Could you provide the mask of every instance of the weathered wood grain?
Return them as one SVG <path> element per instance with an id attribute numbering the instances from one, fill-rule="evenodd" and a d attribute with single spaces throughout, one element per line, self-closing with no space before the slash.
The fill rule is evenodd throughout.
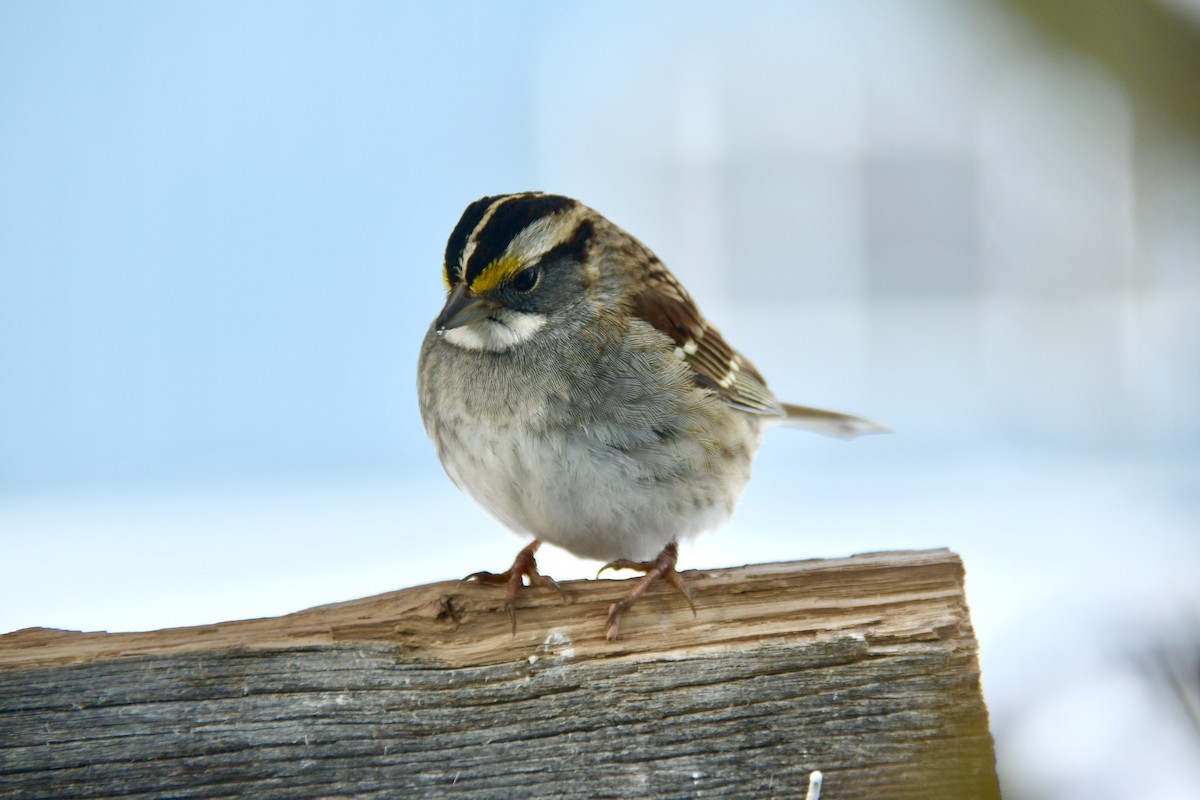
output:
<path id="1" fill-rule="evenodd" d="M 36 629 L 0 636 L 0 797 L 11 798 L 655 797 L 803 797 L 809 772 L 824 772 L 823 798 L 999 797 L 960 560 L 948 551 L 884 554 L 688 573 L 699 612 L 694 617 L 674 591 L 652 590 L 626 618 L 616 644 L 602 638 L 606 605 L 630 589 L 624 580 L 564 583 L 571 604 L 564 606 L 553 592 L 530 591 L 523 595 L 517 636 L 510 635 L 500 589 L 453 582 L 425 586 L 277 618 L 135 634 L 86 634 Z"/>

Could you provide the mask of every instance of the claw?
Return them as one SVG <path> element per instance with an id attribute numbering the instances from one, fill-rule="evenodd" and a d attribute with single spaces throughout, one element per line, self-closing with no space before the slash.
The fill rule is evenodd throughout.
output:
<path id="1" fill-rule="evenodd" d="M 509 576 L 507 572 L 498 574 L 485 571 L 481 571 L 470 574 L 461 579 L 459 583 L 463 583 L 474 580 L 480 583 L 491 584 L 507 583 Z"/>
<path id="2" fill-rule="evenodd" d="M 605 626 L 605 638 L 609 641 L 616 641 L 619 634 L 620 614 L 630 606 L 623 601 L 617 601 L 610 606 Z"/>
<path id="3" fill-rule="evenodd" d="M 516 634 L 516 598 L 526 579 L 531 587 L 547 587 L 555 589 L 565 605 L 567 601 L 565 593 L 555 580 L 540 573 L 537 568 L 535 554 L 541 543 L 536 539 L 518 553 L 511 567 L 503 573 L 494 573 L 483 571 L 473 573 L 462 579 L 464 582 L 474 580 L 480 583 L 494 585 L 505 585 L 505 608 L 510 620 L 512 635 Z"/>
<path id="4" fill-rule="evenodd" d="M 653 566 L 654 562 L 639 562 L 626 559 L 619 559 L 607 563 L 600 568 L 596 575 L 597 580 L 605 570 L 615 570 L 628 569 L 646 572 Z"/>
<path id="5" fill-rule="evenodd" d="M 665 575 L 672 584 L 684 597 L 688 604 L 694 616 L 697 614 L 691 591 L 678 572 L 673 568 Z"/>
<path id="6" fill-rule="evenodd" d="M 538 574 L 536 581 L 533 582 L 533 585 L 552 588 L 557 592 L 564 605 L 568 604 L 567 598 L 561 586 L 551 577 Z"/>
<path id="7" fill-rule="evenodd" d="M 630 609 L 642 594 L 661 578 L 666 577 L 671 583 L 685 598 L 694 615 L 696 611 L 690 590 L 676 570 L 678 548 L 676 542 L 671 542 L 653 561 L 636 562 L 623 559 L 608 563 L 600 569 L 633 569 L 645 572 L 645 577 L 640 581 L 629 596 L 610 605 L 605 627 L 605 636 L 607 640 L 614 641 L 618 638 L 621 614 Z"/>

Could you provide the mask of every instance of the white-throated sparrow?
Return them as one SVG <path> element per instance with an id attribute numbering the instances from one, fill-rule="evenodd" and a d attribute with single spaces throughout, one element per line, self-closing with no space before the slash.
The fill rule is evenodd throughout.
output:
<path id="1" fill-rule="evenodd" d="M 451 234 L 445 251 L 444 276 L 450 296 L 424 339 L 419 359 L 418 394 L 424 424 L 449 477 L 509 529 L 535 537 L 504 574 L 476 573 L 472 578 L 507 585 L 507 605 L 515 632 L 515 598 L 522 583 L 558 588 L 537 570 L 534 553 L 543 540 L 582 557 L 647 572 L 631 596 L 611 607 L 605 629 L 608 639 L 617 637 L 620 616 L 656 580 L 665 576 L 692 601 L 675 568 L 678 541 L 719 525 L 730 516 L 749 476 L 762 429 L 788 423 L 833 435 L 850 436 L 886 430 L 862 418 L 780 403 L 752 364 L 728 345 L 661 261 L 634 237 L 574 199 L 536 192 L 485 197 L 469 205 Z"/>

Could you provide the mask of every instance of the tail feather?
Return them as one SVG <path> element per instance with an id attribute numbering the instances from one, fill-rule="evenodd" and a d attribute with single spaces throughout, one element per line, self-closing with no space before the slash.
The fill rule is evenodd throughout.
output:
<path id="1" fill-rule="evenodd" d="M 782 403 L 782 407 L 785 413 L 784 424 L 805 429 L 820 434 L 848 439 L 864 435 L 890 433 L 892 429 L 866 419 L 831 411 Z"/>

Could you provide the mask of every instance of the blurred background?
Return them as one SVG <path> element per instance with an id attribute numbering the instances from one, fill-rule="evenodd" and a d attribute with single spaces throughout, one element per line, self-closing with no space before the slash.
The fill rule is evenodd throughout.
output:
<path id="1" fill-rule="evenodd" d="M 747 353 L 785 400 L 869 415 L 898 432 L 849 444 L 781 430 L 768 437 L 737 517 L 684 550 L 683 564 L 695 568 L 946 545 L 963 555 L 1005 795 L 1024 798 L 1194 798 L 1200 795 L 1200 134 L 1200 2 L 1190 0 L 651 3 L 4 2 L 0 11 L 0 633 L 32 625 L 89 630 L 136 630 L 263 616 L 507 566 L 520 545 L 445 479 L 421 427 L 414 392 L 417 345 L 442 302 L 441 251 L 463 207 L 481 195 L 537 188 L 576 196 L 637 235 L 666 261 L 735 346 Z M 546 549 L 543 570 L 561 579 L 594 575 L 595 565 Z"/>

